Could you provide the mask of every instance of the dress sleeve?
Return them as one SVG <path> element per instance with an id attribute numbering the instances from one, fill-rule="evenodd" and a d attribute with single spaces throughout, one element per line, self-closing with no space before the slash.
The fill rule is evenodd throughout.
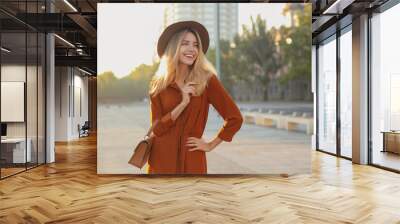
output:
<path id="1" fill-rule="evenodd" d="M 156 120 L 160 120 L 159 121 L 153 129 L 153 133 L 158 137 L 162 136 L 165 133 L 175 124 L 175 122 L 171 117 L 171 112 L 169 112 L 163 115 L 162 110 L 159 94 L 156 96 L 150 96 L 151 112 L 151 124 L 153 125 Z"/>
<path id="2" fill-rule="evenodd" d="M 235 133 L 239 131 L 241 127 L 243 122 L 243 118 L 241 113 L 239 109 L 235 103 L 232 98 L 225 89 L 221 83 L 215 75 L 212 75 L 209 80 L 208 85 L 207 95 L 209 103 L 215 108 L 225 121 L 223 126 L 218 133 L 218 137 L 224 141 L 231 142 L 233 137 Z"/>

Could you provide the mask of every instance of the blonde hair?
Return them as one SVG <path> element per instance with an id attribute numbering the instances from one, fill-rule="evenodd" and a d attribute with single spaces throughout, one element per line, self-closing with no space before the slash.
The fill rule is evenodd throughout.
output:
<path id="1" fill-rule="evenodd" d="M 156 73 L 153 77 L 150 83 L 150 88 L 149 95 L 156 95 L 159 93 L 169 85 L 174 82 L 177 75 L 177 70 L 179 63 L 179 52 L 181 44 L 186 33 L 190 32 L 194 34 L 198 42 L 198 48 L 199 48 L 197 57 L 193 64 L 189 67 L 190 71 L 186 79 L 185 78 L 185 83 L 190 82 L 194 82 L 199 84 L 194 86 L 195 90 L 195 95 L 197 96 L 201 95 L 206 87 L 208 79 L 214 74 L 217 75 L 216 71 L 214 67 L 208 60 L 202 50 L 202 45 L 201 40 L 198 33 L 191 29 L 186 29 L 173 35 L 167 45 L 165 52 L 162 56 L 160 60 L 160 64 L 158 69 Z"/>

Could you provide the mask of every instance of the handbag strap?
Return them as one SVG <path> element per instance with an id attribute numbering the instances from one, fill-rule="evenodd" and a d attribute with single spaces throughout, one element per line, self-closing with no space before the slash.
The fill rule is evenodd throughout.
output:
<path id="1" fill-rule="evenodd" d="M 152 131 L 157 123 L 159 122 L 159 120 L 155 120 L 152 125 L 149 129 L 146 135 L 145 134 L 145 138 L 147 137 L 151 137 L 149 136 Z"/>

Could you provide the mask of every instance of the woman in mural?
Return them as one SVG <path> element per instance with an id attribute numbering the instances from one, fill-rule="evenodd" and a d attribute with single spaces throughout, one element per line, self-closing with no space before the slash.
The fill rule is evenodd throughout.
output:
<path id="1" fill-rule="evenodd" d="M 209 43 L 208 32 L 204 26 L 194 21 L 183 21 L 172 24 L 165 29 L 159 38 L 156 51 L 161 59 L 159 69 L 151 81 L 149 94 L 151 107 L 151 117 L 152 125 L 155 120 L 159 121 L 154 127 L 152 134 L 154 138 L 152 151 L 148 163 L 148 173 L 155 174 L 207 174 L 206 153 L 216 148 L 222 141 L 231 142 L 233 137 L 241 128 L 243 121 L 240 111 L 231 97 L 217 78 L 215 69 L 205 56 Z M 205 141 L 202 137 L 207 121 L 210 103 L 217 111 L 225 122 L 213 140 L 209 142 Z"/>

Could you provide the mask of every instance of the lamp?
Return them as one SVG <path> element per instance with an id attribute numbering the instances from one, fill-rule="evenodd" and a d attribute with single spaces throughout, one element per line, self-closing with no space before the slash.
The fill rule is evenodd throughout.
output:
<path id="1" fill-rule="evenodd" d="M 79 70 L 84 73 L 90 76 L 93 74 L 79 67 L 77 67 L 78 69 Z"/>
<path id="2" fill-rule="evenodd" d="M 78 10 L 69 2 L 67 1 L 69 0 L 64 0 L 64 4 L 65 2 L 73 11 L 78 12 Z"/>
<path id="3" fill-rule="evenodd" d="M 74 48 L 75 48 L 75 45 L 74 45 L 65 39 L 60 36 L 56 34 L 54 34 L 56 37 L 68 45 Z"/>
<path id="4" fill-rule="evenodd" d="M 1 47 L 1 51 L 3 51 L 7 53 L 10 53 L 12 51 L 4 47 Z"/>
<path id="5" fill-rule="evenodd" d="M 342 14 L 344 9 L 346 8 L 356 0 L 337 0 L 327 8 L 322 14 L 326 15 L 329 14 Z"/>

